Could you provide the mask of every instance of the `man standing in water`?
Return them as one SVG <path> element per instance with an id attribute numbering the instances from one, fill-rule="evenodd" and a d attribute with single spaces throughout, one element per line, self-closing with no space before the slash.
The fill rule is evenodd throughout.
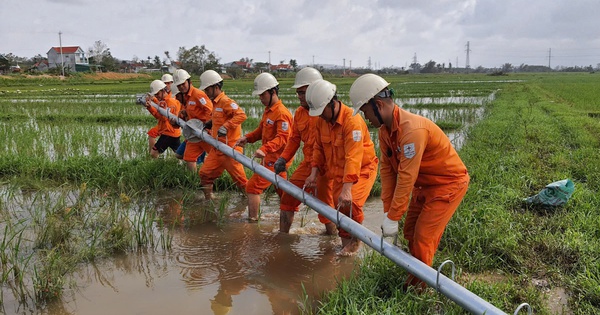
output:
<path id="1" fill-rule="evenodd" d="M 222 88 L 223 84 L 223 80 L 219 74 L 213 70 L 207 70 L 200 77 L 201 82 L 200 89 L 206 92 L 213 104 L 212 118 L 210 122 L 211 136 L 220 141 L 234 147 L 242 132 L 241 125 L 247 117 L 243 109 L 223 92 Z M 201 180 L 201 184 L 206 200 L 213 199 L 212 189 L 214 180 L 222 174 L 223 170 L 227 170 L 238 187 L 244 190 L 247 183 L 246 175 L 242 164 L 229 157 L 219 150 L 213 150 L 208 156 L 200 169 L 199 173 Z M 242 148 L 236 147 L 237 152 L 242 153 Z"/>
<path id="2" fill-rule="evenodd" d="M 398 234 L 398 222 L 407 211 L 404 227 L 404 237 L 408 242 L 410 252 L 414 257 L 431 266 L 442 235 L 449 221 L 466 193 L 470 179 L 465 166 L 448 138 L 438 126 L 427 118 L 413 114 L 400 108 L 394 103 L 392 90 L 388 89 L 389 83 L 379 76 L 372 74 L 365 74 L 357 79 L 351 86 L 350 95 L 355 114 L 361 111 L 374 127 L 379 128 L 379 141 L 382 161 L 380 175 L 382 187 L 382 196 L 385 214 L 382 225 L 384 237 Z M 411 274 L 405 284 L 423 287 L 425 284 Z"/>
<path id="3" fill-rule="evenodd" d="M 213 104 L 204 91 L 194 87 L 191 82 L 191 78 L 188 72 L 182 69 L 177 69 L 173 75 L 173 81 L 179 91 L 183 97 L 182 108 L 180 115 L 185 121 L 192 119 L 198 119 L 204 123 L 211 119 Z M 206 143 L 202 142 L 198 142 L 186 141 L 186 145 L 183 158 L 187 165 L 188 169 L 196 172 L 196 165 L 199 156 L 205 152 L 210 152 L 212 147 Z"/>
<path id="4" fill-rule="evenodd" d="M 338 210 L 358 223 L 362 223 L 364 218 L 363 207 L 369 195 L 376 178 L 378 161 L 368 129 L 364 121 L 359 117 L 353 116 L 353 110 L 337 99 L 336 86 L 326 80 L 320 80 L 312 83 L 308 88 L 306 98 L 310 109 L 308 114 L 320 117 L 316 126 L 317 134 L 314 147 L 311 175 L 306 179 L 306 187 L 315 187 L 318 173 L 325 174 L 333 180 L 333 199 Z M 342 241 L 342 247 L 341 255 L 352 255 L 360 249 L 360 240 L 352 236 L 345 230 L 339 229 L 339 235 Z"/>
<path id="5" fill-rule="evenodd" d="M 305 184 L 306 178 L 310 175 L 314 141 L 316 133 L 315 127 L 319 118 L 310 116 L 306 99 L 306 91 L 308 87 L 312 82 L 323 79 L 319 71 L 311 67 L 305 67 L 296 74 L 294 85 L 291 87 L 296 89 L 296 93 L 301 106 L 295 110 L 292 134 L 282 154 L 277 160 L 274 165 L 275 173 L 285 172 L 288 161 L 292 160 L 301 143 L 304 143 L 302 151 L 304 158 L 292 175 L 289 181 L 297 187 L 301 187 Z M 284 191 L 280 203 L 280 232 L 289 233 L 295 214 L 299 209 L 300 201 Z M 317 176 L 317 189 L 307 189 L 307 193 L 316 192 L 319 199 L 333 208 L 333 201 L 331 195 L 331 189 L 332 182 L 325 176 Z M 336 225 L 320 214 L 318 214 L 319 220 L 325 225 L 327 235 L 333 235 L 336 231 Z"/>
<path id="6" fill-rule="evenodd" d="M 279 84 L 275 77 L 269 73 L 261 73 L 254 79 L 254 88 L 252 95 L 258 95 L 265 108 L 261 121 L 256 129 L 242 137 L 236 142 L 236 146 L 244 146 L 248 143 L 253 143 L 259 140 L 262 140 L 262 146 L 253 154 L 253 158 L 257 158 L 262 159 L 262 165 L 268 169 L 274 172 L 274 164 L 277 159 L 282 153 L 289 138 L 292 125 L 292 117 L 291 113 L 284 105 L 278 96 Z M 259 212 L 260 202 L 260 194 L 272 184 L 267 180 L 255 173 L 249 180 L 246 186 L 246 191 L 248 198 L 248 217 L 250 221 L 257 221 Z M 281 177 L 287 178 L 286 172 L 282 172 Z M 281 197 L 281 191 L 277 188 L 277 194 Z M 287 167 L 291 164 L 291 160 L 289 160 Z"/>

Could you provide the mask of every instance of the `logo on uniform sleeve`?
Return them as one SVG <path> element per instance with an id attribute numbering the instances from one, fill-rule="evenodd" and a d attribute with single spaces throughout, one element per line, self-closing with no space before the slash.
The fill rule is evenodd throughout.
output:
<path id="1" fill-rule="evenodd" d="M 266 122 L 268 123 L 266 124 L 273 125 L 274 123 L 274 121 L 270 119 L 267 118 Z"/>
<path id="2" fill-rule="evenodd" d="M 223 112 L 223 108 L 218 107 L 214 109 L 216 110 L 215 111 L 219 112 Z"/>
<path id="3" fill-rule="evenodd" d="M 231 107 L 233 110 L 237 110 L 239 107 L 236 103 L 232 103 L 231 106 Z"/>
<path id="4" fill-rule="evenodd" d="M 413 143 L 408 143 L 410 144 L 405 144 L 403 147 L 404 154 L 407 159 L 409 159 L 415 156 L 416 155 L 415 144 Z"/>
<path id="5" fill-rule="evenodd" d="M 353 139 L 356 143 L 357 142 L 361 141 L 362 137 L 362 134 L 360 130 L 353 130 L 352 133 Z"/>
<path id="6" fill-rule="evenodd" d="M 204 98 L 200 98 L 200 102 L 202 105 L 206 105 L 207 103 L 205 99 Z"/>
<path id="7" fill-rule="evenodd" d="M 288 122 L 282 122 L 282 129 L 283 131 L 287 131 L 289 129 L 289 125 Z"/>

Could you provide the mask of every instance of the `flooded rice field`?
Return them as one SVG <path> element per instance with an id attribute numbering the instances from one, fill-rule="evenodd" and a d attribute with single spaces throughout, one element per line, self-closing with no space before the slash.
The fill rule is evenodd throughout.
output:
<path id="1" fill-rule="evenodd" d="M 321 294 L 334 288 L 337 280 L 351 276 L 355 266 L 367 249 L 363 247 L 360 255 L 353 257 L 342 257 L 336 254 L 341 248 L 338 237 L 324 235 L 324 229 L 314 212 L 306 207 L 298 212 L 290 234 L 278 233 L 279 213 L 277 196 L 261 204 L 261 219 L 259 223 L 249 223 L 246 219 L 246 200 L 238 194 L 222 194 L 219 198 L 226 198 L 227 209 L 223 218 L 216 219 L 210 213 L 210 202 L 199 200 L 188 203 L 184 210 L 181 205 L 181 194 L 166 192 L 159 195 L 134 202 L 126 207 L 128 211 L 137 212 L 154 208 L 157 212 L 156 221 L 173 227 L 166 232 L 153 223 L 154 234 L 169 233 L 170 249 L 159 247 L 114 255 L 112 257 L 79 264 L 65 282 L 65 289 L 61 298 L 44 306 L 43 311 L 18 299 L 8 287 L 2 286 L 2 312 L 8 314 L 125 314 L 138 313 L 151 314 L 178 313 L 225 314 L 298 314 L 304 309 L 313 307 Z M 39 220 L 30 205 L 38 203 L 53 204 L 60 207 L 58 199 L 65 198 L 67 204 L 78 199 L 78 192 L 58 193 L 13 192 L 3 209 L 10 209 L 15 221 Z M 372 198 L 365 207 L 365 226 L 376 232 L 381 219 L 382 207 L 379 198 Z M 26 229 L 21 246 L 26 253 L 30 237 L 35 238 L 36 231 Z M 103 201 L 94 200 L 96 206 Z M 0 230 L 7 229 L 4 222 Z M 26 281 L 25 287 L 32 285 Z"/>
<path id="2" fill-rule="evenodd" d="M 141 313 L 147 314 L 182 313 L 219 314 L 299 314 L 304 310 L 315 309 L 322 294 L 335 288 L 338 280 L 353 276 L 357 264 L 369 249 L 363 247 L 356 257 L 342 257 L 338 255 L 341 245 L 338 237 L 327 236 L 314 211 L 304 207 L 297 213 L 290 234 L 279 234 L 279 200 L 275 194 L 262 202 L 260 223 L 249 223 L 246 219 L 246 198 L 239 193 L 225 191 L 216 202 L 205 202 L 198 194 L 173 190 L 158 193 L 111 196 L 101 192 L 91 193 L 83 185 L 77 191 L 0 188 L 0 233 L 4 234 L 0 246 L 1 277 L 0 314 L 118 314 Z M 66 162 L 83 157 L 144 163 L 147 156 L 147 132 L 156 122 L 143 107 L 135 105 L 135 93 L 97 93 L 73 88 L 1 93 L 0 133 L 7 139 L 0 148 L 16 157 L 32 157 L 41 162 Z M 461 89 L 450 83 L 439 92 L 426 90 L 417 82 L 396 98 L 396 102 L 408 111 L 427 117 L 440 125 L 456 148 L 461 148 L 468 128 L 484 117 L 486 104 L 494 100 L 496 87 Z M 249 91 L 232 89 L 228 95 L 244 108 L 249 119 L 242 125 L 245 133 L 255 129 L 265 107 Z M 371 198 L 365 206 L 365 226 L 378 234 L 382 213 L 380 198 Z M 282 88 L 279 96 L 292 112 L 300 105 L 293 89 Z M 340 92 L 338 96 L 347 105 L 351 105 L 347 93 Z M 371 128 L 372 140 L 378 145 L 376 130 Z M 165 159 L 177 163 L 170 152 Z M 71 261 L 62 254 L 78 256 Z"/>

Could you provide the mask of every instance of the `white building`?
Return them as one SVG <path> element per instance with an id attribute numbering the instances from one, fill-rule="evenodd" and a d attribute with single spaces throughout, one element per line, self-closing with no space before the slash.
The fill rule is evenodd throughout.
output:
<path id="1" fill-rule="evenodd" d="M 64 61 L 65 71 L 75 72 L 76 71 L 81 71 L 80 68 L 85 68 L 89 69 L 89 64 L 84 52 L 79 46 L 62 46 L 62 59 L 61 56 L 61 47 L 53 47 L 47 52 L 48 62 L 48 68 L 60 68 Z"/>

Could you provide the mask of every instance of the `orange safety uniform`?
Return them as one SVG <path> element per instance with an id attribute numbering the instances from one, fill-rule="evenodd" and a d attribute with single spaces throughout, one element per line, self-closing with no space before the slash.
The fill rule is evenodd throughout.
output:
<path id="1" fill-rule="evenodd" d="M 311 175 L 311 164 L 313 152 L 313 148 L 316 136 L 316 125 L 320 117 L 309 116 L 309 112 L 305 107 L 300 107 L 295 110 L 292 134 L 281 156 L 287 161 L 292 160 L 301 143 L 304 143 L 302 150 L 304 158 L 292 175 L 289 181 L 297 187 L 303 187 L 305 180 Z M 325 175 L 317 177 L 317 187 L 316 192 L 319 199 L 332 207 L 334 206 L 332 195 L 332 181 Z M 298 211 L 301 201 L 287 193 L 283 192 L 281 197 L 280 208 L 283 211 Z M 319 220 L 323 223 L 330 223 L 328 219 L 319 214 Z M 307 193 L 314 193 L 313 189 L 307 189 Z"/>
<path id="2" fill-rule="evenodd" d="M 445 228 L 466 192 L 470 178 L 465 166 L 448 138 L 438 126 L 427 118 L 413 114 L 396 106 L 393 112 L 394 117 L 391 131 L 385 125 L 380 128 L 379 135 L 382 161 L 380 174 L 382 187 L 382 198 L 385 211 L 391 220 L 398 221 L 409 208 L 404 226 L 404 238 L 408 240 L 410 253 L 418 259 L 431 266 L 435 252 Z M 412 191 L 412 198 L 409 202 Z"/>
<path id="3" fill-rule="evenodd" d="M 274 170 L 274 163 L 283 151 L 290 136 L 292 125 L 292 116 L 290 111 L 283 104 L 280 99 L 277 103 L 265 108 L 262 118 L 257 128 L 253 131 L 245 136 L 250 144 L 262 139 L 262 145 L 259 149 L 267 154 L 263 160 L 263 166 L 272 171 Z M 246 187 L 247 194 L 260 194 L 272 184 L 255 172 L 249 180 Z M 287 179 L 286 173 L 284 172 L 279 175 Z M 292 161 L 291 159 L 287 164 L 288 168 Z M 276 192 L 281 196 L 279 188 Z"/>
<path id="4" fill-rule="evenodd" d="M 189 90 L 184 96 L 184 104 L 183 108 L 186 112 L 189 119 L 198 119 L 205 123 L 211 118 L 213 108 L 213 104 L 203 90 L 193 87 L 190 82 Z M 213 147 L 204 142 L 193 143 L 187 140 L 186 148 L 184 152 L 183 160 L 189 162 L 196 162 L 198 157 L 204 152 L 210 153 Z"/>
<path id="5" fill-rule="evenodd" d="M 147 109 L 158 121 L 156 128 L 158 135 L 164 135 L 174 137 L 180 137 L 181 133 L 179 126 L 175 127 L 170 123 L 168 118 L 160 114 L 154 107 L 150 106 Z M 180 103 L 176 100 L 172 98 L 166 98 L 162 101 L 158 101 L 158 98 L 153 98 L 153 102 L 157 104 L 162 108 L 166 108 L 169 109 L 170 113 L 176 117 L 179 113 L 180 109 Z"/>
<path id="6" fill-rule="evenodd" d="M 213 101 L 212 124 L 211 135 L 215 138 L 231 147 L 235 146 L 236 141 L 241 137 L 241 124 L 245 121 L 247 117 L 243 109 L 223 92 L 221 92 Z M 218 150 L 213 150 L 206 158 L 199 172 L 203 186 L 212 186 L 214 180 L 222 174 L 223 170 L 227 170 L 236 184 L 241 188 L 245 188 L 247 181 L 246 175 L 242 164 Z M 227 129 L 227 135 L 222 137 L 218 137 L 218 129 L 224 125 Z M 240 146 L 234 149 L 241 153 L 244 152 Z"/>
<path id="7" fill-rule="evenodd" d="M 158 127 L 158 123 L 157 125 L 151 128 L 147 133 L 148 136 L 152 138 L 156 138 L 160 135 Z M 166 96 L 166 98 L 172 98 L 172 92 L 169 92 Z"/>
<path id="8" fill-rule="evenodd" d="M 325 173 L 328 177 L 333 179 L 333 200 L 336 208 L 344 183 L 353 183 L 352 190 L 352 215 L 349 208 L 343 208 L 339 210 L 360 224 L 364 220 L 363 207 L 369 195 L 376 178 L 378 161 L 368 129 L 363 119 L 359 116 L 353 116 L 353 110 L 341 102 L 339 114 L 333 125 L 320 118 L 316 126 L 317 134 L 313 154 L 312 167 L 317 167 L 321 174 Z M 339 229 L 339 236 L 343 238 L 351 238 L 350 234 L 342 229 Z"/>

